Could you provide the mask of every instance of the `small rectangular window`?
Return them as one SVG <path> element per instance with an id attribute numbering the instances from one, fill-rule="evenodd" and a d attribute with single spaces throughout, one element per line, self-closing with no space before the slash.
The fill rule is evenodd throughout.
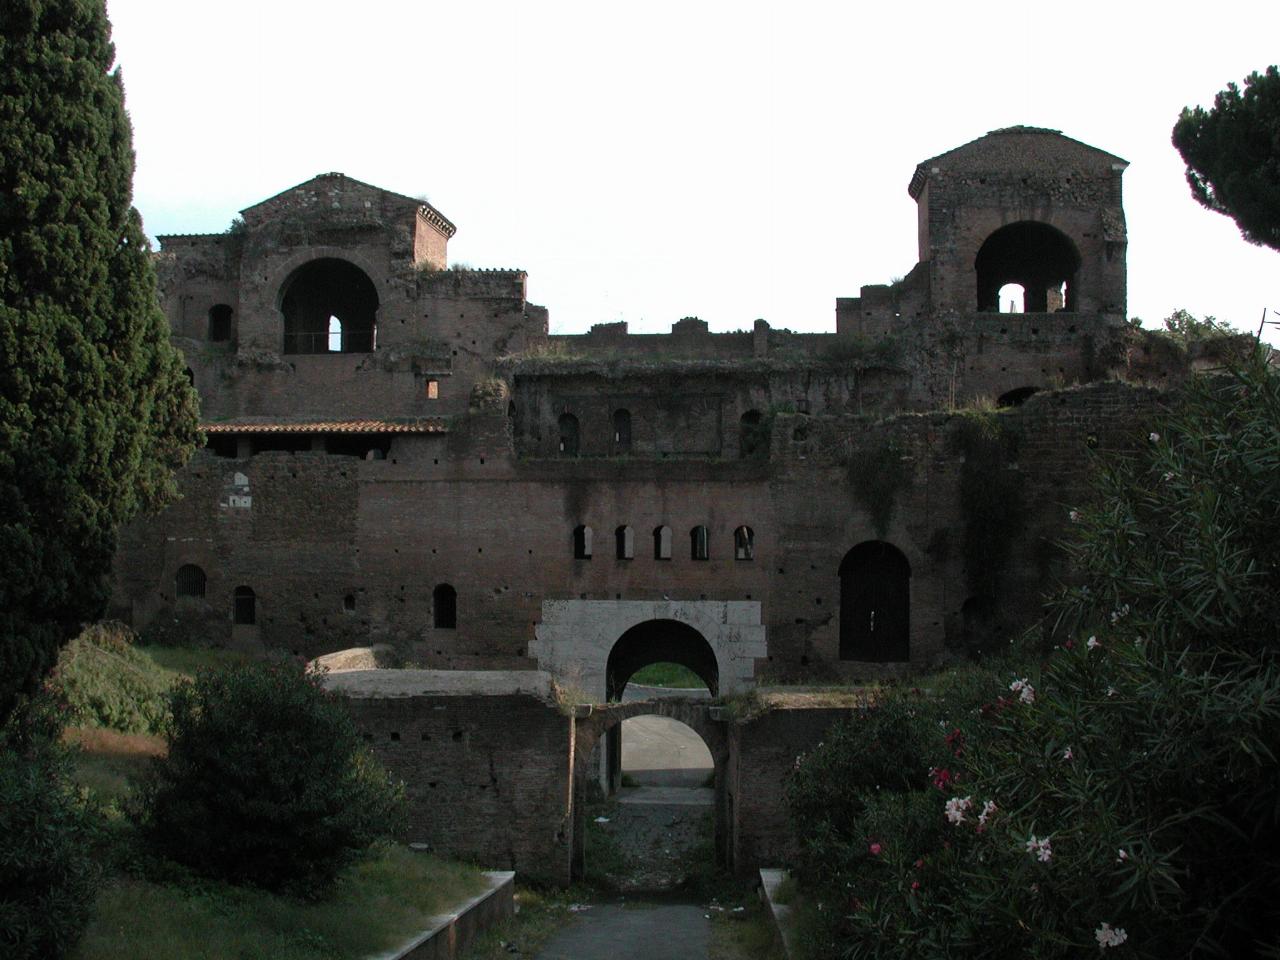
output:
<path id="1" fill-rule="evenodd" d="M 426 395 L 429 400 L 436 400 L 439 396 L 439 381 L 435 379 L 428 379 L 426 385 Z"/>

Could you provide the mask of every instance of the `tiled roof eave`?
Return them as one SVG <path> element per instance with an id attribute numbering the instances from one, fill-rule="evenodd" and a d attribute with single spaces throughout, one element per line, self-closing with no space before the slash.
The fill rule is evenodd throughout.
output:
<path id="1" fill-rule="evenodd" d="M 366 434 L 441 434 L 449 432 L 446 423 L 438 418 L 424 418 L 415 420 L 356 420 L 289 422 L 273 421 L 228 421 L 204 423 L 200 426 L 206 434 Z"/>

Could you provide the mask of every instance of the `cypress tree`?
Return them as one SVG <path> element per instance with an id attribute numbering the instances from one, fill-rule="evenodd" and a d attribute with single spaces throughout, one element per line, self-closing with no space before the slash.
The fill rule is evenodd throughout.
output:
<path id="1" fill-rule="evenodd" d="M 109 598 L 111 564 L 119 525 L 144 510 L 157 508 L 175 495 L 173 471 L 187 459 L 197 438 L 196 402 L 157 302 L 150 251 L 131 197 L 134 160 L 123 92 L 103 0 L 5 0 L 0 6 L 0 720 L 39 685 L 64 643 L 85 623 L 101 616 Z"/>

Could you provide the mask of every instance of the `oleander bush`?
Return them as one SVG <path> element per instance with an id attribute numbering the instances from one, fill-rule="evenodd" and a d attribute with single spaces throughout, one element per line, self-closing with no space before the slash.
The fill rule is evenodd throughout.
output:
<path id="1" fill-rule="evenodd" d="M 1080 580 L 1050 606 L 1061 647 L 1047 655 L 998 665 L 1000 693 L 973 697 L 955 716 L 966 741 L 941 789 L 868 790 L 856 757 L 845 759 L 849 798 L 824 810 L 792 801 L 800 834 L 810 840 L 836 830 L 849 839 L 851 854 L 832 875 L 807 875 L 812 955 L 826 957 L 1078 957 L 1098 951 L 1141 957 L 1280 957 L 1280 668 L 1276 656 L 1280 611 L 1280 380 L 1261 349 L 1227 371 L 1192 382 L 1171 412 L 1130 454 L 1099 464 L 1092 501 L 1073 510 L 1070 548 Z M 808 764 L 832 766 L 836 740 L 804 759 L 791 787 L 803 782 Z M 900 741 L 904 770 L 919 769 L 919 750 L 911 738 Z"/>

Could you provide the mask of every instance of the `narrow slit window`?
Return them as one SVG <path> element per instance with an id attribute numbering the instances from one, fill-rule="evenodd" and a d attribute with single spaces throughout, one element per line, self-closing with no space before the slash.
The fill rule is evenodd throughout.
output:
<path id="1" fill-rule="evenodd" d="M 439 399 L 439 381 L 435 379 L 428 379 L 426 383 L 426 393 L 427 399 L 434 400 Z"/>
<path id="2" fill-rule="evenodd" d="M 628 525 L 618 526 L 615 532 L 616 550 L 616 559 L 627 560 L 634 558 L 634 548 L 633 531 Z"/>
<path id="3" fill-rule="evenodd" d="M 581 525 L 573 530 L 573 558 L 581 560 L 590 559 L 592 555 L 592 531 L 589 526 Z"/>
<path id="4" fill-rule="evenodd" d="M 750 527 L 744 525 L 737 528 L 734 534 L 735 560 L 742 561 L 750 561 L 754 559 L 754 534 Z"/>
<path id="5" fill-rule="evenodd" d="M 436 629 L 456 629 L 457 619 L 457 596 L 455 588 L 445 582 L 436 586 L 433 592 L 433 624 Z"/>
<path id="6" fill-rule="evenodd" d="M 670 560 L 672 556 L 672 536 L 670 528 L 666 526 L 659 526 L 653 531 L 654 549 L 654 560 Z"/>
<path id="7" fill-rule="evenodd" d="M 343 348 L 342 331 L 342 321 L 336 316 L 330 316 L 328 324 L 328 348 L 329 352 L 342 352 Z"/>
<path id="8" fill-rule="evenodd" d="M 695 527 L 690 531 L 691 551 L 691 559 L 698 561 L 705 561 L 709 559 L 708 540 L 708 532 L 705 526 L 700 525 Z"/>

